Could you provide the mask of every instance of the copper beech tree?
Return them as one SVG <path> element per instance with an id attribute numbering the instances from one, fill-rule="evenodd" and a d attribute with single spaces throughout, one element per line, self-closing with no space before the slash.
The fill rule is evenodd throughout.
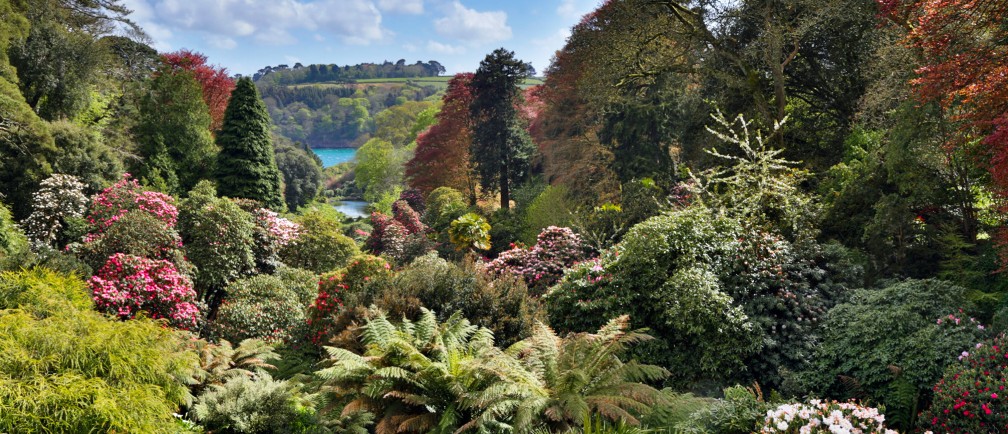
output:
<path id="1" fill-rule="evenodd" d="M 209 108 L 211 117 L 211 131 L 216 132 L 221 128 L 224 116 L 231 94 L 235 87 L 235 81 L 229 76 L 226 68 L 207 64 L 207 55 L 183 49 L 175 52 L 162 54 L 162 61 L 174 69 L 178 69 L 192 72 L 195 78 L 202 88 L 203 100 Z"/>

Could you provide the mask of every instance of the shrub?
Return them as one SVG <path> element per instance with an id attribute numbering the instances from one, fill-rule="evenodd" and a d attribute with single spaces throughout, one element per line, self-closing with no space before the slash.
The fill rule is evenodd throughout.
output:
<path id="1" fill-rule="evenodd" d="M 39 189 L 32 197 L 32 212 L 24 222 L 28 236 L 36 246 L 54 247 L 58 249 L 57 241 L 64 227 L 69 219 L 80 219 L 85 213 L 88 198 L 83 193 L 84 185 L 76 177 L 69 175 L 55 174 L 42 181 Z"/>
<path id="2" fill-rule="evenodd" d="M 985 432 L 1002 432 L 1008 429 L 1008 405 L 1006 405 L 1008 380 L 1005 376 L 1008 371 L 1008 342 L 1003 334 L 979 343 L 960 354 L 957 361 L 949 366 L 942 377 L 933 388 L 934 397 L 931 407 L 921 415 L 920 426 L 937 432 L 960 433 Z"/>
<path id="3" fill-rule="evenodd" d="M 399 200 L 404 201 L 414 210 L 421 215 L 426 211 L 426 203 L 424 199 L 423 194 L 419 189 L 411 188 L 402 191 L 400 194 Z"/>
<path id="4" fill-rule="evenodd" d="M 351 259 L 345 268 L 320 276 L 316 299 L 309 308 L 307 321 L 310 340 L 317 345 L 329 343 L 333 338 L 342 335 L 352 341 L 357 340 L 352 336 L 345 336 L 345 333 L 361 312 L 356 308 L 365 308 L 374 302 L 375 298 L 389 285 L 392 276 L 391 267 L 384 259 L 369 255 L 360 255 Z"/>
<path id="5" fill-rule="evenodd" d="M 705 407 L 692 414 L 689 418 L 673 427 L 674 432 L 685 434 L 705 434 L 709 433 L 730 434 L 749 434 L 755 432 L 773 406 L 765 401 L 760 388 L 746 388 L 739 386 L 735 386 L 724 389 L 724 398 Z"/>
<path id="6" fill-rule="evenodd" d="M 896 434 L 896 431 L 886 428 L 884 415 L 880 413 L 878 409 L 871 407 L 866 407 L 853 403 L 847 403 L 832 401 L 811 400 L 807 403 L 790 404 L 783 404 L 768 412 L 760 430 L 760 434 L 787 433 L 820 433 L 824 434 L 840 432 L 862 432 Z"/>
<path id="7" fill-rule="evenodd" d="M 0 264 L 5 263 L 11 257 L 25 251 L 28 247 L 28 239 L 14 222 L 9 210 L 4 204 L 0 203 Z"/>
<path id="8" fill-rule="evenodd" d="M 339 222 L 328 218 L 318 212 L 311 211 L 296 219 L 300 227 L 297 237 L 280 249 L 280 257 L 283 262 L 291 267 L 307 269 L 319 273 L 331 271 L 345 265 L 350 258 L 359 253 L 359 249 L 354 241 L 342 234 Z"/>
<path id="9" fill-rule="evenodd" d="M 450 187 L 439 187 L 431 192 L 427 198 L 427 207 L 424 213 L 423 220 L 428 225 L 435 231 L 440 233 L 446 231 L 452 221 L 464 214 L 467 207 L 462 193 Z"/>
<path id="10" fill-rule="evenodd" d="M 365 242 L 366 249 L 376 255 L 385 255 L 398 264 L 404 264 L 417 257 L 431 250 L 432 246 L 426 237 L 427 228 L 420 220 L 419 215 L 404 201 L 396 201 L 393 206 L 394 217 L 389 217 L 379 212 L 372 213 L 371 218 L 372 231 Z"/>
<path id="11" fill-rule="evenodd" d="M 568 228 L 561 228 L 550 226 L 542 231 L 537 238 L 537 242 L 532 248 L 527 250 L 519 247 L 503 252 L 494 260 L 487 263 L 487 269 L 493 273 L 499 274 L 508 273 L 521 277 L 526 283 L 535 295 L 541 295 L 561 278 L 565 269 L 586 258 L 585 249 L 579 236 Z"/>
<path id="12" fill-rule="evenodd" d="M 951 312 L 957 319 L 960 306 L 966 306 L 965 289 L 940 280 L 908 280 L 879 289 L 856 290 L 849 302 L 835 306 L 827 315 L 821 342 L 815 356 L 817 362 L 806 374 L 812 381 L 812 389 L 826 396 L 844 399 L 857 397 L 870 399 L 885 406 L 893 423 L 908 429 L 921 408 L 916 407 L 927 402 L 933 385 L 939 380 L 948 365 L 960 354 L 971 349 L 987 333 L 975 323 L 948 318 Z"/>
<path id="13" fill-rule="evenodd" d="M 405 317 L 416 319 L 420 313 L 420 307 L 437 308 L 439 312 L 439 320 L 444 320 L 452 313 L 459 312 L 475 325 L 490 329 L 499 343 L 505 347 L 529 335 L 535 323 L 541 316 L 538 303 L 531 299 L 525 286 L 520 280 L 512 276 L 494 276 L 487 273 L 472 260 L 467 260 L 458 265 L 440 258 L 432 253 L 417 259 L 398 273 L 379 300 L 374 303 L 394 318 Z"/>
<path id="14" fill-rule="evenodd" d="M 193 417 L 205 428 L 214 432 L 243 433 L 305 433 L 315 426 L 315 410 L 309 401 L 302 397 L 296 386 L 287 381 L 274 380 L 267 372 L 259 371 L 253 377 L 239 376 L 221 385 L 213 386 L 198 398 L 191 410 Z"/>
<path id="15" fill-rule="evenodd" d="M 180 205 L 179 226 L 187 258 L 196 266 L 195 282 L 200 299 L 214 306 L 219 302 L 220 293 L 229 282 L 252 273 L 255 269 L 255 259 L 252 252 L 254 225 L 253 217 L 227 198 L 218 198 L 213 184 L 205 180 L 199 182 L 189 193 L 188 197 Z"/>
<path id="16" fill-rule="evenodd" d="M 196 295 L 188 278 L 182 274 L 168 261 L 150 259 L 120 253 L 116 253 L 110 257 L 105 265 L 90 280 L 90 287 L 96 307 L 101 311 L 125 319 L 133 318 L 139 311 L 145 311 L 153 318 L 166 318 L 175 326 L 186 329 L 192 329 L 197 325 L 199 318 L 199 311 L 195 303 Z"/>
<path id="17" fill-rule="evenodd" d="M 581 331 L 599 327 L 602 319 L 629 314 L 635 328 L 649 328 L 656 338 L 640 346 L 636 353 L 644 362 L 661 365 L 672 371 L 671 381 L 684 385 L 702 379 L 724 379 L 740 374 L 745 359 L 761 347 L 748 317 L 725 291 L 717 272 L 723 269 L 723 259 L 732 254 L 738 228 L 735 221 L 712 216 L 704 209 L 689 209 L 654 217 L 632 228 L 621 243 L 595 260 L 582 262 L 572 267 L 560 282 L 544 296 L 551 325 L 563 331 Z"/>
<path id="18" fill-rule="evenodd" d="M 253 234 L 254 242 L 252 250 L 255 257 L 257 271 L 261 273 L 273 273 L 281 264 L 279 253 L 281 249 L 296 240 L 300 233 L 300 225 L 280 216 L 275 212 L 265 208 L 255 207 L 251 211 L 256 223 Z"/>
<path id="19" fill-rule="evenodd" d="M 91 309 L 84 283 L 79 279 L 41 270 L 0 273 L 0 309 L 7 310 L 0 317 L 0 347 L 5 348 L 0 357 L 0 403 L 4 404 L 0 417 L 0 432 L 169 432 L 173 422 L 172 414 L 191 398 L 183 379 L 191 375 L 198 361 L 193 353 L 181 350 L 183 341 L 179 334 L 157 322 L 145 319 L 124 322 L 107 318 Z"/>
<path id="20" fill-rule="evenodd" d="M 219 308 L 213 328 L 214 334 L 229 341 L 236 342 L 251 338 L 261 339 L 270 342 L 290 342 L 302 336 L 306 310 L 314 297 L 314 292 L 317 282 L 315 274 L 305 270 L 289 269 L 281 269 L 274 275 L 258 275 L 237 280 L 228 285 L 226 295 Z"/>
<path id="21" fill-rule="evenodd" d="M 102 232 L 120 218 L 130 211 L 138 210 L 151 215 L 165 224 L 169 228 L 174 229 L 178 219 L 178 211 L 174 204 L 174 199 L 170 196 L 162 193 L 144 190 L 136 180 L 130 178 L 130 174 L 126 173 L 120 181 L 105 189 L 92 198 L 87 218 L 92 227 L 91 233 L 94 234 Z"/>
<path id="22" fill-rule="evenodd" d="M 51 162 L 54 172 L 76 176 L 83 182 L 89 194 L 97 191 L 116 181 L 123 172 L 123 165 L 119 153 L 104 142 L 103 136 L 97 129 L 79 126 L 69 121 L 57 121 L 48 123 L 58 152 L 51 156 Z"/>
<path id="23" fill-rule="evenodd" d="M 613 204 L 604 204 L 591 210 L 578 212 L 572 216 L 572 226 L 583 239 L 586 245 L 596 251 L 601 251 L 619 242 L 629 227 L 624 221 L 622 206 Z"/>
<path id="24" fill-rule="evenodd" d="M 457 250 L 487 250 L 491 247 L 490 242 L 490 233 L 491 227 L 483 217 L 475 213 L 468 213 L 452 221 L 448 232 L 452 243 Z"/>
<path id="25" fill-rule="evenodd" d="M 188 273 L 192 268 L 185 259 L 181 250 L 182 240 L 176 230 L 154 216 L 139 210 L 132 210 L 119 217 L 100 233 L 90 233 L 84 238 L 84 242 L 75 249 L 92 269 L 99 269 L 113 255 L 117 253 L 169 261 L 182 271 Z"/>

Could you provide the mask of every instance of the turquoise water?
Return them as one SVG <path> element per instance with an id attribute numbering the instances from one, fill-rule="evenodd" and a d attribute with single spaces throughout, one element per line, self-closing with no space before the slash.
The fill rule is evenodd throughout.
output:
<path id="1" fill-rule="evenodd" d="M 343 148 L 323 149 L 312 149 L 316 153 L 322 161 L 324 167 L 330 167 L 353 159 L 356 151 L 354 148 Z"/>
<path id="2" fill-rule="evenodd" d="M 362 201 L 344 200 L 335 205 L 334 206 L 336 210 L 341 212 L 349 217 L 353 218 L 366 217 L 370 215 L 366 210 L 369 202 Z"/>

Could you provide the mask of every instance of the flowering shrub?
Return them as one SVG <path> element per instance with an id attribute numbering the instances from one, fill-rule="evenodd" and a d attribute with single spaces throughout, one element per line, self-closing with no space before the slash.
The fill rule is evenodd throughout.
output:
<path id="1" fill-rule="evenodd" d="M 174 228 L 177 222 L 178 212 L 172 197 L 163 193 L 144 190 L 135 179 L 131 179 L 129 173 L 124 173 L 123 179 L 95 195 L 92 199 L 87 219 L 93 228 L 92 232 L 101 233 L 129 211 L 140 210 L 153 216 L 164 223 L 170 228 Z"/>
<path id="2" fill-rule="evenodd" d="M 763 434 L 784 433 L 799 433 L 803 434 L 822 433 L 875 433 L 896 434 L 896 431 L 885 428 L 885 417 L 875 408 L 862 406 L 852 403 L 847 403 L 832 401 L 823 401 L 813 399 L 807 403 L 784 404 L 773 410 L 768 411 L 763 425 L 759 432 Z"/>
<path id="3" fill-rule="evenodd" d="M 54 174 L 40 183 L 40 189 L 33 195 L 32 206 L 33 210 L 24 223 L 26 230 L 26 234 L 36 246 L 57 247 L 55 243 L 67 220 L 71 218 L 81 218 L 86 210 L 87 198 L 83 192 L 85 186 L 73 175 Z"/>
<path id="4" fill-rule="evenodd" d="M 177 231 L 152 215 L 138 210 L 133 210 L 124 214 L 100 233 L 89 233 L 84 239 L 84 243 L 76 247 L 79 254 L 93 269 L 99 269 L 115 252 L 154 259 L 169 260 L 184 273 L 191 271 L 191 267 L 184 258 L 181 250 L 182 240 Z"/>
<path id="5" fill-rule="evenodd" d="M 193 329 L 198 322 L 199 312 L 195 302 L 196 294 L 189 279 L 178 271 L 174 265 L 168 261 L 144 258 L 120 253 L 116 253 L 110 257 L 104 266 L 90 280 L 90 287 L 96 307 L 101 311 L 126 319 L 132 318 L 140 311 L 146 311 L 153 318 L 167 318 L 174 326 L 186 329 Z"/>
<path id="6" fill-rule="evenodd" d="M 376 255 L 386 255 L 397 263 L 403 264 L 430 251 L 433 247 L 426 236 L 427 228 L 421 221 L 419 214 L 414 211 L 406 201 L 399 200 L 392 204 L 394 218 L 378 212 L 372 213 L 371 218 L 372 231 L 365 242 L 365 249 Z"/>
<path id="7" fill-rule="evenodd" d="M 421 222 L 420 215 L 404 200 L 393 202 L 392 209 L 394 218 L 397 222 L 401 223 L 409 234 L 413 234 L 424 233 L 427 229 L 425 225 Z"/>
<path id="8" fill-rule="evenodd" d="M 322 275 L 319 280 L 317 297 L 308 310 L 309 337 L 313 343 L 320 345 L 328 343 L 335 335 L 343 331 L 349 323 L 344 315 L 348 308 L 370 304 L 378 293 L 390 282 L 392 275 L 390 264 L 380 257 L 368 255 L 360 255 L 353 258 L 344 269 Z"/>
<path id="9" fill-rule="evenodd" d="M 257 208 L 253 214 L 256 220 L 257 224 L 266 229 L 267 232 L 275 244 L 280 247 L 286 246 L 295 240 L 300 234 L 300 225 L 292 221 L 282 217 L 277 213 L 265 208 Z"/>
<path id="10" fill-rule="evenodd" d="M 921 415 L 921 425 L 939 432 L 958 433 L 1003 432 L 1008 429 L 1008 393 L 1005 389 L 1008 384 L 1008 339 L 1004 334 L 977 344 L 972 348 L 960 354 L 959 361 L 949 366 L 944 375 L 933 388 L 934 397 L 931 408 Z M 943 322 L 963 320 L 953 315 L 956 319 L 943 318 Z"/>
<path id="11" fill-rule="evenodd" d="M 563 275 L 564 270 L 579 261 L 585 259 L 586 251 L 580 237 L 568 228 L 550 226 L 543 230 L 537 238 L 536 243 L 529 251 L 518 247 L 503 252 L 494 260 L 487 263 L 487 269 L 496 274 L 509 273 L 522 277 L 528 285 L 532 293 L 541 295 L 547 289 L 558 281 Z"/>

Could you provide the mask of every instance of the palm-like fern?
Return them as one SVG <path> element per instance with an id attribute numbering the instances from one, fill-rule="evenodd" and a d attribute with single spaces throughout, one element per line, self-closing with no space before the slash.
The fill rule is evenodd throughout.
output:
<path id="1" fill-rule="evenodd" d="M 629 345 L 649 339 L 649 335 L 636 331 L 627 331 L 630 319 L 624 315 L 610 321 L 595 334 L 581 333 L 561 339 L 546 325 L 538 323 L 531 337 L 508 350 L 517 354 L 523 362 L 542 382 L 548 388 L 548 397 L 542 405 L 542 414 L 553 431 L 565 431 L 582 425 L 586 414 L 598 414 L 616 422 L 636 425 L 640 423 L 636 416 L 654 404 L 663 402 L 665 398 L 659 391 L 644 383 L 657 381 L 669 375 L 668 371 L 658 366 L 641 364 L 635 361 L 623 362 L 621 359 Z"/>
<path id="2" fill-rule="evenodd" d="M 221 340 L 219 344 L 210 343 L 204 340 L 194 340 L 194 349 L 198 354 L 200 362 L 200 368 L 197 373 L 193 390 L 197 394 L 210 385 L 221 385 L 233 378 L 241 376 L 250 377 L 254 375 L 257 370 L 275 368 L 268 362 L 280 358 L 271 345 L 259 339 L 245 339 L 236 347 L 226 340 Z"/>
<path id="3" fill-rule="evenodd" d="M 457 314 L 438 325 L 434 313 L 425 309 L 417 322 L 405 321 L 397 327 L 380 313 L 362 328 L 362 340 L 366 348 L 362 356 L 344 349 L 328 347 L 331 366 L 319 372 L 329 390 L 350 399 L 343 409 L 344 414 L 367 410 L 377 415 L 377 433 L 419 432 L 447 433 L 477 430 L 509 431 L 513 429 L 522 430 L 532 425 L 535 416 L 524 403 L 540 401 L 546 396 L 537 379 L 514 358 L 494 346 L 492 333 L 484 328 L 478 328 Z"/>

